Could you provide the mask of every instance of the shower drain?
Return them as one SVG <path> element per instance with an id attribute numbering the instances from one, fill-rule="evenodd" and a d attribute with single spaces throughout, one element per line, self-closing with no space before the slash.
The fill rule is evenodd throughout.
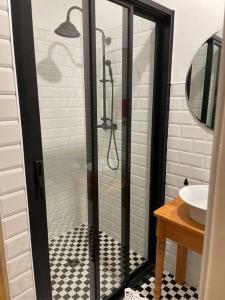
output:
<path id="1" fill-rule="evenodd" d="M 67 262 L 69 266 L 74 268 L 75 267 L 81 262 L 77 259 L 71 259 L 69 258 L 68 257 Z"/>

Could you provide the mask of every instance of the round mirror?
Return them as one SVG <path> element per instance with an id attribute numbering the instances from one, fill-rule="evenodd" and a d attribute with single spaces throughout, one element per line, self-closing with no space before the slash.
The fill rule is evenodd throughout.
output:
<path id="1" fill-rule="evenodd" d="M 186 85 L 186 93 L 189 106 L 191 111 L 196 118 L 203 124 L 212 130 L 214 128 L 215 116 L 216 103 L 217 91 L 218 80 L 219 66 L 221 47 L 222 41 L 222 30 L 221 30 L 212 36 L 203 44 L 194 57 L 187 76 Z"/>

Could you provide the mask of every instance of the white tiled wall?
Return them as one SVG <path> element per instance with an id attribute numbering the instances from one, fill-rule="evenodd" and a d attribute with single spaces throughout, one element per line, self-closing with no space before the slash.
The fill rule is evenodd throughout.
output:
<path id="1" fill-rule="evenodd" d="M 209 182 L 210 169 L 211 155 L 213 140 L 213 135 L 212 131 L 202 126 L 191 114 L 188 107 L 185 95 L 185 84 L 173 84 L 171 87 L 171 100 L 170 109 L 169 132 L 168 148 L 167 167 L 166 190 L 166 200 L 176 197 L 180 188 L 183 186 L 184 179 L 188 178 L 190 184 L 205 184 Z M 200 273 L 201 257 L 195 253 L 189 252 L 187 270 L 187 282 L 194 286 L 198 286 Z M 165 269 L 173 273 L 175 272 L 176 250 L 173 243 L 168 242 L 166 250 Z"/>
<path id="2" fill-rule="evenodd" d="M 18 102 L 14 77 L 14 67 L 11 48 L 11 40 L 9 22 L 8 6 L 6 0 L 0 2 L 0 204 L 1 226 L 1 232 L 4 240 L 6 264 L 8 275 L 10 294 L 10 299 L 17 300 L 31 300 L 35 299 L 34 285 L 32 265 L 28 215 L 27 210 L 27 204 L 25 182 L 22 147 L 21 142 L 21 132 L 19 116 L 17 106 Z"/>
<path id="3" fill-rule="evenodd" d="M 37 68 L 37 75 L 42 135 L 44 166 L 45 171 L 46 199 L 48 223 L 48 229 L 49 239 L 64 233 L 73 228 L 87 222 L 86 153 L 85 110 L 83 62 L 83 52 L 81 39 L 68 39 L 57 36 L 54 32 L 39 28 L 34 28 L 35 51 Z"/>

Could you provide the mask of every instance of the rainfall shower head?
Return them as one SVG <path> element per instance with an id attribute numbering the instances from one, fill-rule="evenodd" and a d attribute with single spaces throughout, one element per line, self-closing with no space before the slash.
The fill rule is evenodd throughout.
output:
<path id="1" fill-rule="evenodd" d="M 63 37 L 70 38 L 76 38 L 80 37 L 80 33 L 79 32 L 75 26 L 75 25 L 70 22 L 70 20 L 66 20 L 65 22 L 61 23 L 57 29 L 55 31 L 56 34 Z"/>
<path id="2" fill-rule="evenodd" d="M 70 21 L 70 14 L 72 10 L 78 10 L 83 13 L 83 11 L 80 7 L 76 6 L 72 6 L 72 7 L 68 9 L 66 21 L 60 24 L 54 32 L 58 35 L 63 37 L 70 38 L 79 38 L 81 35 L 74 24 Z M 96 28 L 96 31 L 98 31 L 102 34 L 102 38 L 103 42 L 107 45 L 110 45 L 111 43 L 111 39 L 110 37 L 106 37 L 104 32 L 102 29 L 98 28 Z"/>
<path id="3" fill-rule="evenodd" d="M 68 38 L 76 38 L 80 37 L 80 34 L 76 27 L 72 22 L 71 24 L 70 18 L 70 14 L 72 10 L 76 9 L 82 12 L 82 10 L 80 7 L 76 6 L 73 6 L 68 10 L 67 15 L 66 21 L 60 24 L 56 30 L 55 28 L 55 33 L 60 36 Z"/>

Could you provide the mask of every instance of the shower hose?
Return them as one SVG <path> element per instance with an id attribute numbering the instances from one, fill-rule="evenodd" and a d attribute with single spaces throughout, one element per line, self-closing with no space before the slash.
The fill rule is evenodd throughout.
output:
<path id="1" fill-rule="evenodd" d="M 111 118 L 107 120 L 111 121 L 109 122 L 111 123 L 110 136 L 108 148 L 107 155 L 107 163 L 108 167 L 112 170 L 117 170 L 119 167 L 120 162 L 119 159 L 118 150 L 115 135 L 114 117 L 114 81 L 112 77 L 113 76 L 109 76 L 111 77 Z M 115 149 L 116 157 L 116 161 L 117 159 L 116 165 L 114 166 L 111 165 L 109 156 L 111 151 L 112 144 L 112 140 L 113 141 Z"/>

